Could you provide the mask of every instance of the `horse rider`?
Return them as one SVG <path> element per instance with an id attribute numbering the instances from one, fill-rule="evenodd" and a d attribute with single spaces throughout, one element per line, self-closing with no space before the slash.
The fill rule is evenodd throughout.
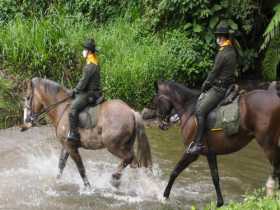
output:
<path id="1" fill-rule="evenodd" d="M 98 63 L 97 54 L 96 56 L 97 51 L 96 46 L 94 39 L 87 39 L 83 45 L 83 50 L 82 55 L 86 60 L 86 64 L 83 69 L 83 74 L 76 87 L 73 89 L 72 94 L 73 100 L 70 108 L 69 117 L 69 132 L 67 138 L 70 141 L 76 141 L 80 140 L 80 135 L 78 131 L 79 114 L 87 105 L 96 103 L 97 99 L 101 97 L 102 95 L 100 76 L 100 67 Z"/>
<path id="2" fill-rule="evenodd" d="M 235 45 L 234 40 L 230 38 L 229 27 L 225 24 L 219 24 L 217 28 L 215 33 L 216 41 L 219 46 L 219 50 L 215 58 L 214 68 L 208 74 L 207 78 L 204 82 L 201 89 L 202 92 L 199 97 L 195 109 L 195 113 L 198 125 L 195 140 L 190 146 L 187 152 L 191 154 L 198 154 L 202 152 L 204 148 L 203 143 L 203 135 L 204 135 L 206 119 L 209 112 L 215 108 L 224 97 L 228 87 L 234 83 L 235 73 L 237 66 L 238 54 Z"/>

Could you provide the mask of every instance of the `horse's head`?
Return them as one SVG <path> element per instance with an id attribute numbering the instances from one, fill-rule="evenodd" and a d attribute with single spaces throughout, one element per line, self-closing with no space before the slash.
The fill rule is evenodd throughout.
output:
<path id="1" fill-rule="evenodd" d="M 155 82 L 155 86 L 156 92 L 155 96 L 153 98 L 153 106 L 155 107 L 157 116 L 159 118 L 160 122 L 160 123 L 159 127 L 163 130 L 164 130 L 168 129 L 169 119 L 172 114 L 173 104 L 172 105 L 172 100 L 169 95 L 169 88 L 167 83 L 166 82 L 158 81 L 159 82 Z"/>
<path id="2" fill-rule="evenodd" d="M 28 82 L 28 84 L 26 94 L 24 98 L 24 112 L 23 125 L 21 130 L 24 131 L 28 129 L 33 126 L 39 115 L 43 108 L 43 105 L 41 101 L 38 89 L 38 84 L 40 79 L 36 78 L 35 78 Z"/>

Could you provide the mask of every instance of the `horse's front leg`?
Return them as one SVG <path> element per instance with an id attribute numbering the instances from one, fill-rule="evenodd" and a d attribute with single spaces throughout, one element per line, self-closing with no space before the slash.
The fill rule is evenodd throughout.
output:
<path id="1" fill-rule="evenodd" d="M 217 207 L 219 207 L 223 205 L 224 203 L 220 188 L 219 179 L 218 169 L 217 164 L 217 158 L 215 153 L 209 152 L 209 155 L 208 153 L 207 158 L 209 166 L 211 173 L 212 179 L 215 187 L 217 198 Z"/>
<path id="2" fill-rule="evenodd" d="M 198 156 L 199 155 L 190 155 L 189 153 L 185 152 L 184 152 L 183 156 L 177 164 L 170 176 L 168 184 L 166 188 L 165 187 L 164 196 L 166 198 L 168 198 L 172 187 L 175 180 L 180 173 L 190 164 L 196 160 L 197 160 Z"/>
<path id="3" fill-rule="evenodd" d="M 84 183 L 85 187 L 90 187 L 90 184 L 86 175 L 86 173 L 82 159 L 79 153 L 78 148 L 74 147 L 72 148 L 71 148 L 69 153 L 71 157 L 74 161 L 75 162 L 81 177 Z"/>
<path id="4" fill-rule="evenodd" d="M 69 156 L 69 152 L 63 147 L 61 150 L 59 161 L 59 162 L 58 166 L 59 170 L 57 177 L 58 179 L 61 178 L 61 177 L 63 173 L 63 171 L 66 165 L 66 162 Z"/>

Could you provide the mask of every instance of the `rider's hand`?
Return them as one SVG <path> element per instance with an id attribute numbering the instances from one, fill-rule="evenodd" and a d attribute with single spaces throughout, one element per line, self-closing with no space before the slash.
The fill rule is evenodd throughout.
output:
<path id="1" fill-rule="evenodd" d="M 72 93 L 70 94 L 73 99 L 74 99 L 77 93 L 77 91 L 78 90 L 74 89 L 70 92 Z"/>
<path id="2" fill-rule="evenodd" d="M 204 92 L 208 91 L 211 87 L 211 83 L 210 82 L 206 80 L 203 84 L 201 90 L 203 92 Z"/>

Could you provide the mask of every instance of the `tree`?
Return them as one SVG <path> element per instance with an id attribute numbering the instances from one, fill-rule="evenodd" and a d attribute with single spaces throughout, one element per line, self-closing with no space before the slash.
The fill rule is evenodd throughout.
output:
<path id="1" fill-rule="evenodd" d="M 267 26 L 266 30 L 264 34 L 264 41 L 262 46 L 261 49 L 262 50 L 266 49 L 264 61 L 263 59 L 263 75 L 265 79 L 270 80 L 275 80 L 277 76 L 277 69 L 280 62 L 280 4 L 277 4 L 274 9 L 275 13 L 268 26 Z"/>

